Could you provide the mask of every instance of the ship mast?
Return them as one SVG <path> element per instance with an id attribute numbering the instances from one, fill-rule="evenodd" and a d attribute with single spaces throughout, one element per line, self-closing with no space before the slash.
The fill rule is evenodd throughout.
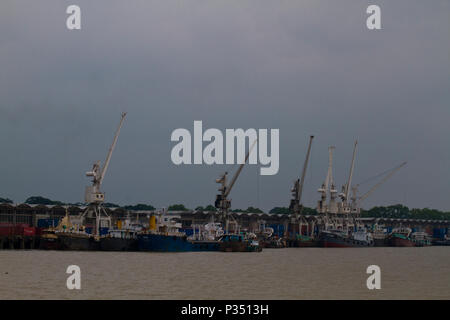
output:
<path id="1" fill-rule="evenodd" d="M 349 176 L 347 181 L 342 187 L 342 191 L 339 195 L 342 201 L 339 205 L 338 211 L 342 216 L 342 218 L 345 222 L 348 230 L 349 227 L 354 227 L 355 223 L 357 223 L 355 217 L 351 217 L 351 206 L 349 201 L 350 195 L 349 195 L 352 184 L 352 179 L 354 171 L 354 164 L 356 155 L 357 141 L 355 141 L 354 145 L 352 158 L 349 172 Z"/>
<path id="2" fill-rule="evenodd" d="M 327 175 L 325 180 L 321 187 L 317 190 L 320 194 L 321 198 L 318 202 L 317 211 L 323 218 L 325 223 L 326 229 L 330 223 L 331 223 L 329 213 L 336 214 L 336 204 L 335 200 L 337 191 L 335 188 L 332 176 L 332 172 L 333 150 L 336 148 L 333 146 L 328 147 L 329 155 L 329 161 Z M 330 199 L 328 205 L 326 203 L 328 191 L 330 194 Z"/>

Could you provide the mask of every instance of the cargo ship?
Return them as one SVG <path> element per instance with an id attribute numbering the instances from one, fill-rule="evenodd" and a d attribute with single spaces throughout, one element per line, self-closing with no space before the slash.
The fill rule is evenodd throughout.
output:
<path id="1" fill-rule="evenodd" d="M 365 230 L 361 229 L 355 232 L 348 234 L 340 230 L 335 230 L 324 230 L 320 232 L 319 236 L 319 240 L 322 247 L 337 247 L 341 248 L 358 247 L 370 247 L 374 246 L 374 241 L 371 234 Z"/>
<path id="2" fill-rule="evenodd" d="M 173 252 L 202 251 L 219 251 L 219 243 L 216 241 L 194 241 L 188 240 L 185 233 L 179 233 L 167 232 L 166 234 L 150 233 L 144 233 L 138 234 L 137 238 L 138 242 L 138 251 Z"/>

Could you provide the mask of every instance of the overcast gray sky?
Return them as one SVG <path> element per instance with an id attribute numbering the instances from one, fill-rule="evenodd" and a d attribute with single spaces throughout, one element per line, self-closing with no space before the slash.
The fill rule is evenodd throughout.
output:
<path id="1" fill-rule="evenodd" d="M 158 207 L 180 202 L 191 207 L 213 203 L 217 189 L 215 180 L 229 165 L 174 166 L 170 159 L 170 133 L 177 128 L 193 129 L 193 120 L 202 120 L 204 128 L 280 128 L 280 171 L 275 176 L 258 176 L 257 165 L 245 167 L 231 195 L 233 208 L 288 206 L 292 181 L 301 174 L 309 134 L 315 135 L 304 195 L 305 205 L 315 206 L 318 196 L 317 189 L 326 177 L 328 145 L 335 145 L 334 177 L 340 189 L 347 176 L 354 139 L 359 140 L 354 179 L 357 183 L 406 161 L 407 165 L 364 201 L 364 207 L 402 203 L 412 207 L 428 207 L 450 210 L 450 125 L 450 1 L 399 0 L 395 1 L 251 0 L 61 1 L 1 0 L 0 5 L 0 180 L 0 195 L 22 203 L 28 196 L 39 195 L 67 202 L 83 201 L 84 188 L 90 181 L 84 175 L 95 160 L 104 160 L 122 111 L 128 111 L 103 187 L 108 202 L 123 204 L 150 203 Z M 66 30 L 66 6 L 78 4 L 82 12 L 82 30 Z M 366 9 L 369 4 L 380 4 L 382 30 L 371 31 L 366 28 Z M 362 186 L 362 191 L 370 189 L 371 183 Z"/>

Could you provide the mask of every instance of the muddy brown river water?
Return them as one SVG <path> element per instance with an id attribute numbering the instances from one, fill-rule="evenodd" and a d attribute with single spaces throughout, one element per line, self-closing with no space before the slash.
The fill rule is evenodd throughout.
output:
<path id="1" fill-rule="evenodd" d="M 345 249 L 305 248 L 266 249 L 259 253 L 192 252 L 180 253 L 119 252 L 81 252 L 24 250 L 0 250 L 0 299 L 450 299 L 450 247 L 425 247 L 421 248 L 351 248 Z M 369 290 L 365 284 L 369 275 L 365 272 L 369 265 L 378 265 L 381 269 L 381 290 Z M 78 265 L 81 270 L 81 290 L 69 290 L 66 286 L 68 265 Z"/>

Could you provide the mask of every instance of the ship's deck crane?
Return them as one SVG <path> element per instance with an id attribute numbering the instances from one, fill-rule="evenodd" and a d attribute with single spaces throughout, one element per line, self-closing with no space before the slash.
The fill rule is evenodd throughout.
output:
<path id="1" fill-rule="evenodd" d="M 255 140 L 252 145 L 251 145 L 243 163 L 239 167 L 232 179 L 230 183 L 227 186 L 227 178 L 228 172 L 225 172 L 220 178 L 216 179 L 216 183 L 221 184 L 221 187 L 217 190 L 221 192 L 216 197 L 215 203 L 215 207 L 218 208 L 223 220 L 226 224 L 225 232 L 228 233 L 229 216 L 229 209 L 231 206 L 231 199 L 228 199 L 228 195 L 229 195 L 236 181 L 248 159 L 252 150 L 256 144 L 257 140 Z"/>
<path id="2" fill-rule="evenodd" d="M 100 220 L 102 213 L 106 215 L 109 219 L 109 216 L 101 205 L 105 200 L 104 193 L 100 192 L 100 188 L 108 168 L 111 158 L 113 152 L 117 142 L 121 127 L 122 127 L 126 114 L 127 113 L 122 113 L 119 125 L 117 129 L 112 143 L 110 147 L 104 164 L 100 170 L 100 161 L 95 162 L 91 171 L 86 172 L 86 177 L 92 177 L 92 186 L 87 186 L 85 192 L 85 202 L 89 205 L 85 211 L 82 215 L 83 218 L 85 215 L 94 214 L 91 216 L 95 216 L 96 220 L 96 231 L 97 235 L 99 234 Z"/>
<path id="3" fill-rule="evenodd" d="M 336 206 L 336 202 L 335 200 L 337 191 L 335 188 L 332 173 L 333 151 L 336 148 L 333 146 L 328 147 L 329 155 L 329 159 L 328 170 L 326 178 L 323 184 L 318 190 L 322 198 L 318 202 L 317 211 L 322 217 L 324 221 L 326 229 L 332 222 L 329 215 L 329 213 L 335 214 L 337 210 Z M 330 198 L 328 206 L 326 202 L 328 192 L 330 193 Z"/>
<path id="4" fill-rule="evenodd" d="M 372 193 L 381 185 L 385 182 L 395 173 L 400 169 L 408 163 L 404 162 L 390 170 L 386 171 L 389 172 L 381 181 L 376 184 L 367 192 L 361 196 L 357 198 L 357 190 L 360 184 L 357 184 L 357 185 L 353 187 L 352 208 L 353 211 L 358 214 L 360 213 L 360 203 L 364 200 Z"/>
<path id="5" fill-rule="evenodd" d="M 342 200 L 344 209 L 345 211 L 347 206 L 348 207 L 349 194 L 352 183 L 352 179 L 354 170 L 354 163 L 356 155 L 357 141 L 355 141 L 353 151 L 352 159 L 349 173 L 349 177 L 347 183 L 342 187 L 342 191 L 339 195 L 339 196 Z"/>

